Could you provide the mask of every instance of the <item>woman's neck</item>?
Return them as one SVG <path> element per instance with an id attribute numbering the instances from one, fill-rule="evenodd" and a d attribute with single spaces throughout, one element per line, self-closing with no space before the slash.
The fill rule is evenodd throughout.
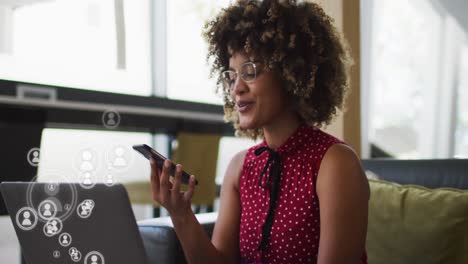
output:
<path id="1" fill-rule="evenodd" d="M 280 146 L 297 130 L 301 123 L 298 117 L 293 113 L 287 114 L 282 118 L 280 117 L 270 124 L 263 127 L 263 133 L 268 147 L 274 150 Z"/>

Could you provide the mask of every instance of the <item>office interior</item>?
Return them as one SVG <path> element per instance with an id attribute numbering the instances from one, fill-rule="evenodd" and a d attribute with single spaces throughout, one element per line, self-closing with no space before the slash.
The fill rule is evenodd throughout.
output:
<path id="1" fill-rule="evenodd" d="M 122 183 L 128 190 L 136 220 L 167 216 L 167 212 L 151 202 L 149 186 L 149 163 L 130 148 L 136 144 L 149 144 L 166 156 L 190 165 L 184 168 L 199 173 L 206 185 L 194 200 L 193 210 L 200 213 L 217 211 L 219 190 L 228 162 L 234 154 L 257 143 L 249 139 L 236 137 L 232 126 L 224 122 L 222 99 L 216 92 L 216 84 L 209 71 L 210 61 L 206 61 L 206 46 L 201 36 L 202 24 L 231 0 L 0 0 L 0 150 L 0 181 L 29 181 L 76 180 L 84 162 L 90 163 L 98 182 Z M 323 129 L 350 144 L 362 159 L 385 158 L 406 160 L 451 159 L 466 159 L 468 155 L 468 15 L 468 1 L 459 0 L 317 0 L 333 18 L 349 45 L 354 62 L 351 72 L 351 92 L 348 96 L 346 111 L 340 114 L 333 123 Z M 0 263 L 21 263 L 19 243 L 5 207 L 0 202 Z M 83 160 L 83 152 L 91 155 L 90 159 Z"/>

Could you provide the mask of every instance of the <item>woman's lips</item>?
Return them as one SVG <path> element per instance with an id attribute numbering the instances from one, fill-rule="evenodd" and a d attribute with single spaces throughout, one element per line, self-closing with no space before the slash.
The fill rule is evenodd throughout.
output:
<path id="1" fill-rule="evenodd" d="M 241 102 L 237 103 L 237 108 L 238 112 L 243 113 L 247 112 L 251 109 L 253 108 L 254 103 L 252 102 Z"/>

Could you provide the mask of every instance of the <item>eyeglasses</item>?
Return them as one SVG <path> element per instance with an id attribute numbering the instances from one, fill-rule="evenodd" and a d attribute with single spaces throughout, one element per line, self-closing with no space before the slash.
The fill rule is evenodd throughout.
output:
<path id="1" fill-rule="evenodd" d="M 259 72 L 257 66 L 254 62 L 247 62 L 243 64 L 242 63 L 240 70 L 240 71 L 227 70 L 222 72 L 222 80 L 224 84 L 226 91 L 231 91 L 233 88 L 239 74 L 240 74 L 240 78 L 244 81 L 248 83 L 250 83 L 256 80 L 257 74 L 259 74 Z"/>

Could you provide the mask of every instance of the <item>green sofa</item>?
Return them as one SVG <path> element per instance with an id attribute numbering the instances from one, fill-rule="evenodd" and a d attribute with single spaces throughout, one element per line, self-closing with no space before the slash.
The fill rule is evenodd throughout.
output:
<path id="1" fill-rule="evenodd" d="M 468 263 L 468 164 L 466 160 L 371 160 L 362 162 L 368 173 L 381 179 L 370 179 L 371 195 L 369 206 L 369 213 L 368 234 L 366 244 L 369 262 L 373 264 L 400 263 L 445 263 L 456 264 Z"/>

